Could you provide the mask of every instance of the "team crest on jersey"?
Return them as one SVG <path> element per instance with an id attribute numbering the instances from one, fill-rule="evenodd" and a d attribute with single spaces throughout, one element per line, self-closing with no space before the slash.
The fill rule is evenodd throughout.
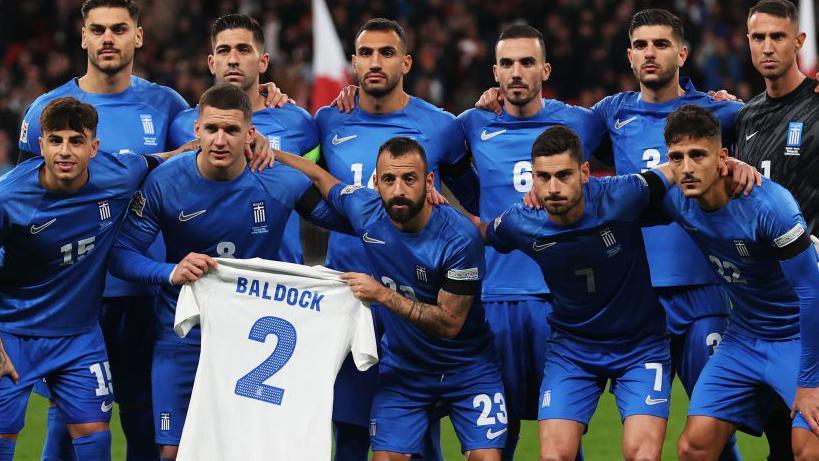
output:
<path id="1" fill-rule="evenodd" d="M 734 240 L 735 247 L 739 256 L 743 258 L 747 258 L 751 256 L 749 251 L 744 241 L 742 240 Z"/>
<path id="2" fill-rule="evenodd" d="M 109 220 L 111 217 L 111 212 L 109 202 L 108 200 L 104 200 L 99 202 L 98 203 L 99 216 L 101 221 Z"/>
<path id="3" fill-rule="evenodd" d="M 543 408 L 549 407 L 551 403 L 551 390 L 546 390 L 543 395 L 541 406 Z"/>
<path id="4" fill-rule="evenodd" d="M 370 419 L 369 426 L 369 433 L 370 437 L 374 437 L 376 434 L 377 426 L 376 419 Z"/>
<path id="5" fill-rule="evenodd" d="M 137 216 L 141 218 L 143 217 L 143 213 L 146 201 L 144 196 L 141 191 L 138 190 L 133 197 L 130 206 L 130 211 Z"/>
<path id="6" fill-rule="evenodd" d="M 421 282 L 428 282 L 427 273 L 427 271 L 425 267 L 418 265 L 416 265 L 416 279 Z"/>
<path id="7" fill-rule="evenodd" d="M 617 242 L 613 232 L 611 228 L 607 226 L 600 229 L 599 233 L 601 237 L 606 248 L 607 257 L 611 257 L 619 253 L 622 249 L 622 245 Z"/>
<path id="8" fill-rule="evenodd" d="M 281 137 L 279 136 L 275 136 L 271 135 L 267 137 L 270 145 L 271 150 L 272 149 L 281 150 Z"/>
<path id="9" fill-rule="evenodd" d="M 29 124 L 27 121 L 23 121 L 21 126 L 20 137 L 19 139 L 20 143 L 26 143 L 28 142 L 28 138 Z"/>
<path id="10" fill-rule="evenodd" d="M 800 149 L 802 141 L 802 135 L 804 126 L 804 122 L 789 122 L 788 126 L 785 150 L 785 155 L 794 156 L 800 155 Z"/>
<path id="11" fill-rule="evenodd" d="M 268 232 L 268 227 L 266 223 L 266 217 L 265 204 L 264 200 L 259 202 L 252 202 L 253 220 L 254 221 L 251 232 L 253 234 L 260 234 Z"/>
<path id="12" fill-rule="evenodd" d="M 151 146 L 157 146 L 157 139 L 155 136 L 156 133 L 152 115 L 148 114 L 140 114 L 140 118 L 143 130 L 145 137 L 143 138 L 144 142 L 144 145 Z"/>
<path id="13" fill-rule="evenodd" d="M 161 412 L 161 416 L 160 419 L 161 425 L 160 430 L 164 432 L 170 431 L 171 430 L 170 423 L 170 412 Z"/>

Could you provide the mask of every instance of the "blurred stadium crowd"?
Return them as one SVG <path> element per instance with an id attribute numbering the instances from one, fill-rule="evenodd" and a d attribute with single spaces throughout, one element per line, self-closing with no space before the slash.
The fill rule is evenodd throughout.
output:
<path id="1" fill-rule="evenodd" d="M 628 21 L 636 10 L 649 6 L 668 8 L 684 19 L 691 55 L 683 73 L 692 77 L 700 90 L 725 88 L 746 101 L 765 87 L 751 65 L 745 33 L 745 17 L 752 0 L 394 0 L 327 0 L 346 53 L 352 54 L 352 40 L 358 27 L 373 16 L 397 18 L 409 32 L 414 65 L 405 85 L 411 93 L 456 113 L 472 106 L 482 91 L 493 84 L 491 69 L 493 54 L 492 45 L 502 27 L 523 19 L 544 32 L 548 58 L 553 68 L 545 95 L 588 107 L 611 92 L 637 88 L 626 59 Z M 137 52 L 135 70 L 138 75 L 161 84 L 171 86 L 193 104 L 212 81 L 205 58 L 210 50 L 208 32 L 212 19 L 234 11 L 253 15 L 263 24 L 272 64 L 267 79 L 272 79 L 301 106 L 308 107 L 311 81 L 312 41 L 310 1 L 293 0 L 142 0 L 141 24 L 145 31 L 144 47 Z M 10 167 L 17 154 L 16 144 L 20 120 L 28 104 L 41 94 L 84 72 L 87 58 L 80 46 L 81 17 L 79 11 L 80 0 L 0 0 L 4 14 L 0 16 L 0 172 Z"/>

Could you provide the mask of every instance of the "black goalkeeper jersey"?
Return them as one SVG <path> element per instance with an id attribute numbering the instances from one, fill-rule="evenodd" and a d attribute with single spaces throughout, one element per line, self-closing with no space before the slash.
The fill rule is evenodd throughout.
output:
<path id="1" fill-rule="evenodd" d="M 793 91 L 780 98 L 773 98 L 764 93 L 757 96 L 741 109 L 736 119 L 738 150 L 738 157 L 745 162 L 756 167 L 766 176 L 786 187 L 797 200 L 810 230 L 814 233 L 819 232 L 819 94 L 814 93 L 817 82 L 809 77 Z"/>

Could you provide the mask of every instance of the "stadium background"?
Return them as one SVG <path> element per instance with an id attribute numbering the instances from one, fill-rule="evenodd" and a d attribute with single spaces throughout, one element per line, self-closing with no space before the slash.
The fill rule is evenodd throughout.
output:
<path id="1" fill-rule="evenodd" d="M 491 72 L 494 42 L 503 26 L 522 19 L 545 33 L 547 58 L 553 67 L 543 95 L 588 107 L 612 92 L 638 89 L 626 59 L 628 22 L 635 11 L 647 6 L 671 9 L 683 20 L 691 54 L 682 74 L 691 77 L 699 89 L 725 89 L 746 101 L 765 88 L 762 80 L 751 65 L 745 33 L 746 10 L 753 2 L 746 0 L 555 0 L 546 2 L 530 0 L 327 0 L 327 4 L 347 55 L 351 54 L 354 34 L 367 19 L 380 16 L 398 19 L 408 30 L 414 66 L 405 82 L 405 90 L 457 114 L 472 106 L 483 90 L 494 85 Z M 233 11 L 254 15 L 263 25 L 271 66 L 263 81 L 272 80 L 302 107 L 310 107 L 313 43 L 310 1 L 302 0 L 141 0 L 141 24 L 145 31 L 144 47 L 136 52 L 135 74 L 175 89 L 192 104 L 213 82 L 204 59 L 210 51 L 209 26 L 214 18 Z M 86 55 L 80 47 L 80 0 L 0 0 L 0 145 L 0 173 L 16 162 L 20 120 L 29 103 L 41 94 L 86 71 Z M 611 397 L 607 393 L 583 443 L 588 460 L 620 458 L 621 426 Z M 44 433 L 45 402 L 34 396 L 15 460 L 37 460 Z M 674 444 L 683 426 L 687 399 L 677 384 L 663 459 L 675 459 Z M 310 262 L 321 262 L 325 243 L 323 233 L 313 228 L 305 233 L 305 252 Z M 537 459 L 536 424 L 525 425 L 517 459 Z M 764 440 L 741 436 L 739 444 L 747 460 L 765 459 L 766 449 Z M 459 459 L 457 442 L 450 427 L 444 427 L 445 458 Z M 124 459 L 122 434 L 115 416 L 114 459 Z"/>

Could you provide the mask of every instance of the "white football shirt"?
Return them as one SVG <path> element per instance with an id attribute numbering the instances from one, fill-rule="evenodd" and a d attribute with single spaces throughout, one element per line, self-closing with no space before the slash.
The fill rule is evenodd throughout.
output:
<path id="1" fill-rule="evenodd" d="M 296 460 L 329 460 L 331 455 L 331 418 L 335 377 L 347 354 L 351 351 L 357 367 L 363 371 L 379 361 L 370 309 L 353 296 L 347 285 L 330 269 L 256 259 L 217 259 L 219 265 L 196 283 L 183 286 L 176 308 L 175 332 L 185 336 L 197 323 L 201 324 L 201 352 L 190 404 L 183 431 L 178 457 L 178 461 L 237 460 L 291 461 Z"/>

